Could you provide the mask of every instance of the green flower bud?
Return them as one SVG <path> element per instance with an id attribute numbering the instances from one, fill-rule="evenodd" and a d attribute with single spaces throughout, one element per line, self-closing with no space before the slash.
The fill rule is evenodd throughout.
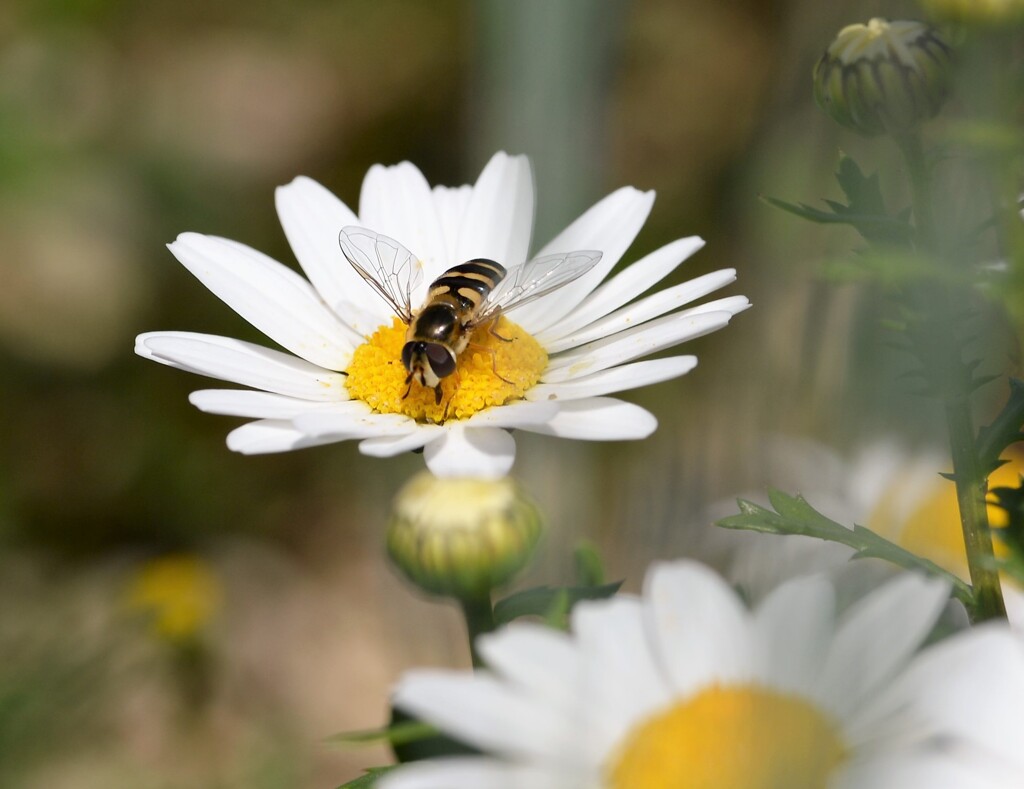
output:
<path id="1" fill-rule="evenodd" d="M 510 478 L 495 480 L 438 478 L 426 471 L 411 479 L 396 496 L 387 536 L 388 551 L 395 564 L 415 584 L 427 592 L 474 601 L 486 597 L 492 589 L 506 582 L 529 561 L 540 535 L 541 521 L 538 509 Z"/>
<path id="2" fill-rule="evenodd" d="M 937 20 L 974 26 L 993 25 L 1024 22 L 1024 0 L 921 0 L 921 5 L 929 16 Z"/>
<path id="3" fill-rule="evenodd" d="M 888 132 L 897 134 L 911 131 L 921 123 L 937 114 L 946 97 L 950 77 L 951 50 L 932 28 L 923 23 L 912 21 L 886 21 L 875 17 L 867 25 L 857 24 L 844 27 L 814 68 L 814 90 L 816 102 L 834 120 L 867 136 Z"/>

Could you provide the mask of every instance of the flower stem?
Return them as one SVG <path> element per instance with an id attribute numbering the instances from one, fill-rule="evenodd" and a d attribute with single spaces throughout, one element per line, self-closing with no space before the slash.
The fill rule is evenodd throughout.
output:
<path id="1" fill-rule="evenodd" d="M 957 401 L 946 399 L 946 416 L 952 454 L 957 497 L 975 603 L 972 618 L 977 622 L 995 618 L 1007 618 L 994 555 L 992 537 L 987 515 L 986 495 L 987 477 L 979 464 L 969 404 L 965 397 Z"/>
<path id="2" fill-rule="evenodd" d="M 940 389 L 943 397 L 953 465 L 958 505 L 974 599 L 972 618 L 975 622 L 1007 617 L 996 566 L 986 504 L 987 473 L 979 462 L 970 405 L 971 375 L 963 362 L 961 345 L 952 326 L 951 304 L 956 303 L 949 285 L 940 281 L 926 296 L 930 314 L 927 322 L 935 348 L 922 359 L 925 364 L 936 368 L 932 372 L 934 380 L 941 382 Z M 930 174 L 920 138 L 915 132 L 895 137 L 905 159 L 910 180 L 918 245 L 938 265 L 942 264 L 932 215 Z"/>
<path id="3" fill-rule="evenodd" d="M 477 669 L 483 667 L 484 663 L 477 650 L 476 642 L 479 635 L 493 631 L 496 626 L 494 619 L 493 610 L 489 596 L 480 598 L 464 598 L 460 599 L 461 608 L 466 624 L 473 667 Z"/>

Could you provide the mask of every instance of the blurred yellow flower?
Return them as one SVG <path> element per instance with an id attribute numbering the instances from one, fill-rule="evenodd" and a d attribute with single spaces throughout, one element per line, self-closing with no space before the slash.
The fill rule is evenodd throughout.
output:
<path id="1" fill-rule="evenodd" d="M 954 485 L 934 475 L 929 486 L 922 488 L 915 478 L 920 474 L 920 469 L 908 468 L 894 475 L 869 516 L 866 525 L 874 531 L 912 552 L 929 559 L 948 571 L 965 580 L 969 578 L 963 535 Z M 1006 455 L 1009 461 L 992 473 L 989 479 L 989 488 L 1017 486 L 1024 469 L 1024 457 L 1016 453 Z M 987 507 L 990 524 L 997 529 L 1007 524 L 1006 511 L 991 502 Z M 1006 552 L 1000 541 L 995 539 L 996 556 L 1005 556 Z"/>
<path id="2" fill-rule="evenodd" d="M 131 611 L 146 616 L 155 636 L 180 644 L 195 640 L 218 612 L 222 603 L 222 587 L 216 575 L 207 563 L 197 556 L 185 554 L 173 554 L 149 561 L 136 572 L 129 585 L 126 602 Z"/>

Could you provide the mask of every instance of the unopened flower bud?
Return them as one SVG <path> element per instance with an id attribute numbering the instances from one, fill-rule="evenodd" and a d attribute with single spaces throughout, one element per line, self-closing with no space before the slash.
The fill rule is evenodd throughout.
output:
<path id="1" fill-rule="evenodd" d="M 536 507 L 511 479 L 442 479 L 424 471 L 408 482 L 396 497 L 387 536 L 388 551 L 393 561 L 414 584 L 431 593 L 471 600 L 486 597 L 492 589 L 506 582 L 529 561 L 541 532 L 540 516 Z"/>
<path id="2" fill-rule="evenodd" d="M 1024 23 L 1024 0 L 921 0 L 921 4 L 928 15 L 936 20 L 972 26 L 997 25 L 1005 23 Z"/>
<path id="3" fill-rule="evenodd" d="M 843 28 L 814 68 L 814 91 L 817 104 L 837 122 L 868 136 L 887 132 L 897 134 L 911 131 L 921 123 L 937 114 L 946 97 L 950 77 L 951 50 L 934 29 L 923 23 L 914 21 L 888 21 L 874 17 L 867 25 L 857 24 Z"/>

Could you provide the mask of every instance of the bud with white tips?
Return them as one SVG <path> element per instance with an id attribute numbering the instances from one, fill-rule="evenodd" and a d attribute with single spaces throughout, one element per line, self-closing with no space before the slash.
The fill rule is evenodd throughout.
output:
<path id="1" fill-rule="evenodd" d="M 921 123 L 937 114 L 947 95 L 952 60 L 950 48 L 929 25 L 914 21 L 888 21 L 874 17 L 866 25 L 856 24 L 843 28 L 816 65 L 814 71 L 814 93 L 818 105 L 837 122 L 867 136 L 885 133 L 900 134 L 912 131 Z"/>

